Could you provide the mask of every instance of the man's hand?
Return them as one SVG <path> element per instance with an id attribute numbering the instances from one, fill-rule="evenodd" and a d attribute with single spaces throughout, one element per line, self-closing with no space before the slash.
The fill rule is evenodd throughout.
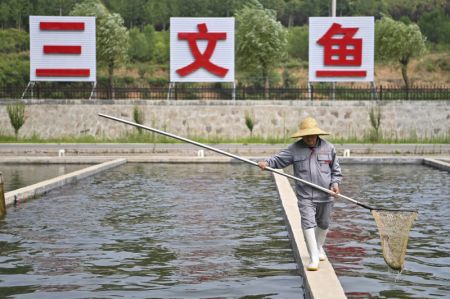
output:
<path id="1" fill-rule="evenodd" d="M 334 192 L 335 193 L 334 197 L 337 197 L 337 194 L 341 194 L 340 193 L 339 185 L 335 183 L 330 187 L 330 190 Z"/>
<path id="2" fill-rule="evenodd" d="M 265 161 L 260 161 L 258 162 L 258 166 L 259 166 L 261 170 L 265 170 L 268 166 L 268 163 Z"/>

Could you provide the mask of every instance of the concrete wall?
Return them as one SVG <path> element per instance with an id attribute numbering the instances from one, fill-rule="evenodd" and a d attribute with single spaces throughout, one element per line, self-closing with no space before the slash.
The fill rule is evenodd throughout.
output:
<path id="1" fill-rule="evenodd" d="M 282 101 L 182 100 L 165 101 L 161 100 L 46 100 L 26 100 L 26 123 L 20 131 L 20 136 L 29 136 L 36 134 L 43 138 L 64 136 L 89 135 L 116 137 L 134 131 L 131 127 L 98 117 L 96 113 L 103 113 L 126 119 L 131 120 L 134 105 L 140 106 L 145 115 L 145 125 L 151 126 L 187 137 L 202 136 L 206 137 L 235 138 L 248 136 L 249 132 L 245 124 L 245 115 L 249 112 L 255 123 L 253 135 L 265 137 L 279 137 L 288 136 L 296 130 L 299 121 L 306 116 L 314 116 L 322 128 L 338 137 L 361 137 L 371 129 L 369 111 L 378 103 L 373 101 Z M 402 138 L 413 136 L 420 138 L 431 137 L 443 137 L 450 134 L 450 101 L 378 101 L 382 115 L 381 126 L 384 136 Z M 13 101 L 0 100 L 0 134 L 13 134 L 5 106 Z"/>

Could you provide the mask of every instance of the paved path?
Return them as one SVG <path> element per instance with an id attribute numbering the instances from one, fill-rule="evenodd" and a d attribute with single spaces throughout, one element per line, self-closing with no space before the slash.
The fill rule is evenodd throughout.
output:
<path id="1" fill-rule="evenodd" d="M 134 143 L 124 144 L 110 143 L 88 144 L 23 144 L 5 143 L 0 145 L 0 156 L 58 156 L 59 150 L 63 149 L 66 156 L 107 155 L 115 156 L 120 155 L 150 155 L 155 154 L 162 155 L 197 155 L 200 148 L 191 144 L 181 143 L 158 144 L 144 143 Z M 344 150 L 349 150 L 351 155 L 411 155 L 418 156 L 431 155 L 450 158 L 450 144 L 335 144 L 339 156 L 344 155 Z M 265 156 L 274 154 L 287 145 L 280 144 L 210 144 L 212 146 L 237 155 L 261 155 Z M 211 151 L 205 150 L 205 155 L 219 155 Z"/>

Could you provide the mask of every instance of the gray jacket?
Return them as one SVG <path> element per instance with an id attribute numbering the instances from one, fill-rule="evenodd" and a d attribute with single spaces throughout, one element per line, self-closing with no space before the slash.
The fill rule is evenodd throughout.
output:
<path id="1" fill-rule="evenodd" d="M 295 142 L 274 156 L 266 159 L 269 167 L 281 169 L 293 164 L 294 175 L 304 180 L 328 189 L 334 184 L 339 184 L 342 179 L 342 174 L 334 146 L 330 143 L 324 140 L 319 137 L 316 146 L 312 149 L 307 146 L 302 140 Z M 324 192 L 297 181 L 296 182 L 296 191 L 298 199 L 308 199 L 317 202 L 325 202 L 332 201 L 333 197 Z"/>

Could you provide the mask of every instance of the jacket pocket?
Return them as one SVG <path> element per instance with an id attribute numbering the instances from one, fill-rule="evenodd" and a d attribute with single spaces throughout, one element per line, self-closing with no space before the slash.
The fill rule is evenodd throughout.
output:
<path id="1" fill-rule="evenodd" d="M 295 155 L 294 158 L 294 168 L 299 172 L 307 172 L 309 168 L 309 157 L 305 155 Z"/>
<path id="2" fill-rule="evenodd" d="M 330 165 L 332 161 L 331 156 L 331 154 L 320 154 L 316 157 L 318 157 L 318 162 L 320 167 L 320 171 L 324 173 L 330 173 L 331 171 Z"/>

